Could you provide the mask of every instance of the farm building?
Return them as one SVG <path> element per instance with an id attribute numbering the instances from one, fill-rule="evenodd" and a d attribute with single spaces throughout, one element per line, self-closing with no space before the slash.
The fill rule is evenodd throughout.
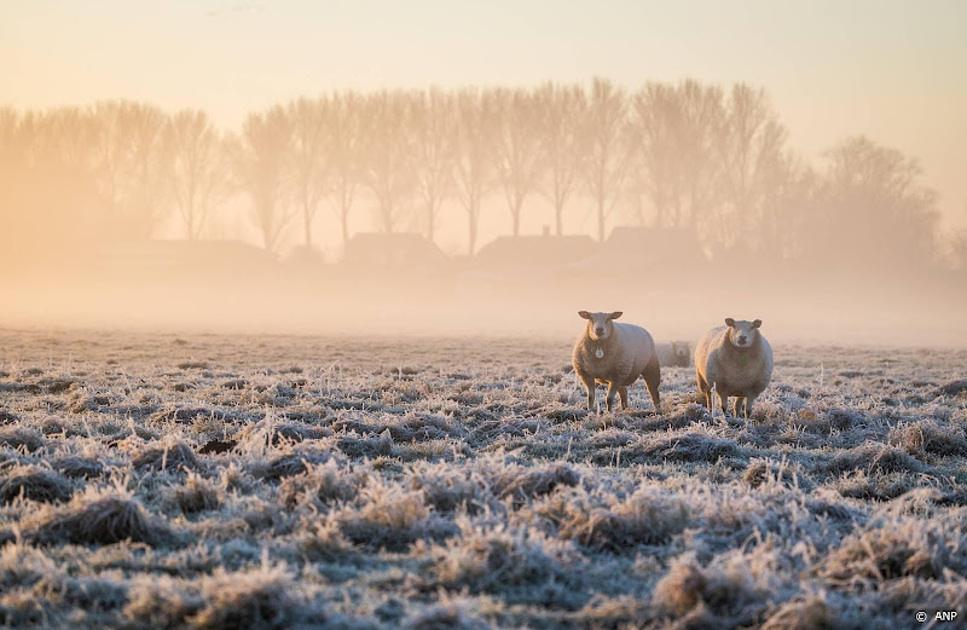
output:
<path id="1" fill-rule="evenodd" d="M 277 268 L 277 262 L 274 256 L 262 248 L 238 241 L 218 240 L 150 240 L 117 243 L 107 246 L 96 260 L 102 273 L 114 277 L 128 277 L 142 282 L 151 279 L 190 279 L 195 281 L 207 279 L 231 278 L 273 273 Z"/>
<path id="2" fill-rule="evenodd" d="M 355 270 L 390 270 L 402 272 L 410 271 L 425 272 L 439 272 L 448 264 L 447 256 L 433 243 L 418 233 L 393 233 L 369 232 L 355 234 L 347 243 L 342 263 Z"/>
<path id="3" fill-rule="evenodd" d="M 474 256 L 473 267 L 494 271 L 530 271 L 562 267 L 575 260 L 586 258 L 595 252 L 596 244 L 589 235 L 553 236 L 546 232 L 541 235 L 511 236 L 500 237 L 485 246 Z"/>
<path id="4" fill-rule="evenodd" d="M 644 272 L 672 264 L 679 270 L 702 268 L 708 261 L 694 230 L 686 228 L 659 228 L 624 226 L 614 228 L 605 243 L 594 254 L 581 259 L 576 259 L 568 266 L 575 271 L 596 273 L 602 270 L 609 270 L 613 272 L 636 273 Z"/>

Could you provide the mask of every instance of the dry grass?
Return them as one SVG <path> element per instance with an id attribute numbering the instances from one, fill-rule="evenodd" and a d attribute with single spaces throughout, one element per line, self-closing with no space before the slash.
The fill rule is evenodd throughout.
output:
<path id="1" fill-rule="evenodd" d="M 66 502 L 72 496 L 72 489 L 68 481 L 62 476 L 53 471 L 44 469 L 37 466 L 18 466 L 3 472 L 0 478 L 0 502 L 8 503 L 21 496 L 30 500 L 51 503 Z"/>
<path id="2" fill-rule="evenodd" d="M 962 536 L 967 499 L 967 408 L 959 383 L 967 372 L 967 352 L 777 346 L 775 379 L 750 419 L 727 419 L 696 406 L 691 368 L 663 369 L 663 414 L 655 417 L 643 385 L 632 387 L 630 413 L 589 415 L 568 367 L 570 342 L 462 339 L 398 340 L 0 332 L 0 625 L 47 627 L 622 628 L 895 628 L 912 626 L 915 610 L 965 609 L 967 553 Z"/>
<path id="3" fill-rule="evenodd" d="M 25 532 L 27 539 L 38 544 L 49 545 L 67 543 L 85 545 L 105 545 L 125 541 L 140 542 L 152 545 L 160 545 L 174 541 L 173 533 L 166 523 L 157 517 L 150 515 L 136 499 L 116 494 L 89 493 L 78 497 L 65 507 L 41 511 L 26 522 Z"/>
<path id="4" fill-rule="evenodd" d="M 168 470 L 178 471 L 184 469 L 198 469 L 199 463 L 191 447 L 182 442 L 174 441 L 161 446 L 146 448 L 132 459 L 132 464 L 135 469 Z"/>

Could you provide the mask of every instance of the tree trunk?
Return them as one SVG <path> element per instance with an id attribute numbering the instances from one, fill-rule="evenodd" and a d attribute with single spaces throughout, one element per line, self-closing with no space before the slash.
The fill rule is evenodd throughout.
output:
<path id="1" fill-rule="evenodd" d="M 599 242 L 603 243 L 605 239 L 605 218 L 604 199 L 600 198 L 598 199 L 597 210 L 598 236 Z"/>
<path id="2" fill-rule="evenodd" d="M 303 211 L 305 244 L 307 248 L 310 248 L 312 244 L 311 229 L 311 221 L 308 203 L 304 203 Z"/>
<path id="3" fill-rule="evenodd" d="M 562 236 L 563 228 L 563 203 L 559 203 L 555 205 L 555 224 L 556 234 L 558 237 Z"/>
<path id="4" fill-rule="evenodd" d="M 477 217 L 476 212 L 472 210 L 469 215 L 469 243 L 468 247 L 469 255 L 474 255 L 475 251 L 475 246 L 477 238 Z"/>
<path id="5" fill-rule="evenodd" d="M 383 231 L 386 233 L 393 233 L 394 231 L 392 206 L 386 204 L 381 211 L 382 215 Z"/>
<path id="6" fill-rule="evenodd" d="M 520 219 L 521 209 L 519 205 L 518 205 L 512 209 L 512 232 L 514 237 L 518 237 L 520 232 Z"/>
<path id="7" fill-rule="evenodd" d="M 435 225 L 435 210 L 434 205 L 432 202 L 428 205 L 427 214 L 426 237 L 431 243 L 434 241 Z"/>

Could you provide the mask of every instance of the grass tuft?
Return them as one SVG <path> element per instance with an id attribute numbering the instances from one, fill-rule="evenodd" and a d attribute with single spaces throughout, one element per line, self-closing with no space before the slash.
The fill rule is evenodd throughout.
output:
<path id="1" fill-rule="evenodd" d="M 159 518 L 148 513 L 138 500 L 126 496 L 112 494 L 102 495 L 90 494 L 75 497 L 72 502 L 64 507 L 39 513 L 25 532 L 27 538 L 37 544 L 46 545 L 66 544 L 99 545 L 113 544 L 127 540 L 153 545 L 162 545 L 173 542 L 175 537 L 168 525 Z"/>
<path id="2" fill-rule="evenodd" d="M 53 471 L 35 466 L 18 466 L 5 471 L 0 478 L 0 502 L 6 504 L 21 496 L 30 500 L 49 503 L 58 503 L 66 501 L 72 496 L 72 489 L 70 483 L 61 475 Z"/>

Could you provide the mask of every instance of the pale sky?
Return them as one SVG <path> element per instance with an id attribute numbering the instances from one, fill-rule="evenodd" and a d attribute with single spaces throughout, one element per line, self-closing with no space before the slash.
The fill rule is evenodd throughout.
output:
<path id="1" fill-rule="evenodd" d="M 0 4 L 0 104 L 37 108 L 119 97 L 144 100 L 171 109 L 188 106 L 206 109 L 226 126 L 236 126 L 246 112 L 291 98 L 337 88 L 423 87 L 429 85 L 503 84 L 530 85 L 544 80 L 583 81 L 600 74 L 633 89 L 648 80 L 677 80 L 689 77 L 716 83 L 743 81 L 766 87 L 790 131 L 792 145 L 814 162 L 824 149 L 848 135 L 862 133 L 919 159 L 926 173 L 925 181 L 939 192 L 946 225 L 967 225 L 967 0 L 886 1 L 613 2 L 491 1 L 326 2 L 213 0 L 149 2 L 129 0 L 3 0 Z"/>

